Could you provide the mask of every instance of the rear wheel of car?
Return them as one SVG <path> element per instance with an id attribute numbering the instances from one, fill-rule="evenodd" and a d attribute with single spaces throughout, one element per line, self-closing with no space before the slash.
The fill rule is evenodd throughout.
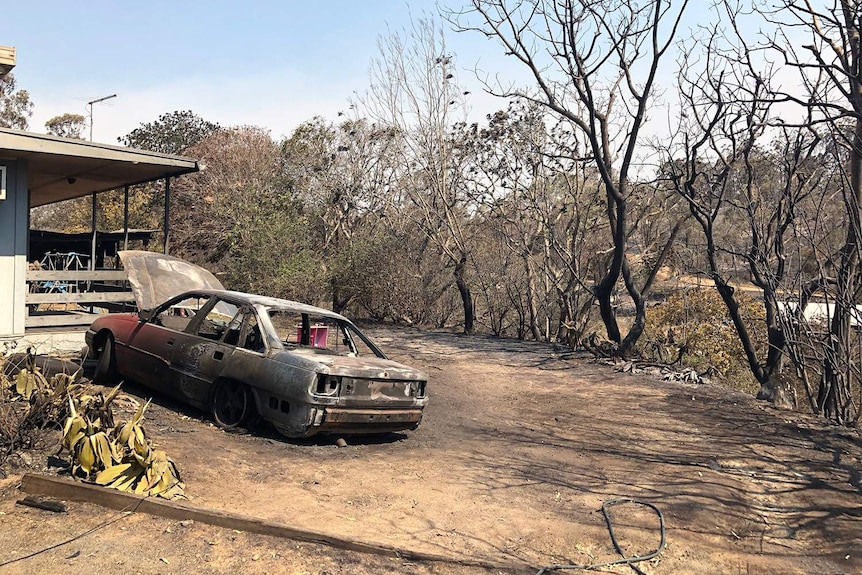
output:
<path id="1" fill-rule="evenodd" d="M 213 394 L 211 411 L 216 424 L 222 428 L 231 429 L 239 426 L 245 423 L 254 411 L 251 396 L 248 389 L 244 384 L 231 380 L 223 380 L 217 384 Z"/>
<path id="2" fill-rule="evenodd" d="M 94 382 L 103 385 L 111 385 L 116 381 L 117 377 L 116 363 L 114 349 L 114 341 L 112 336 L 108 335 L 105 339 L 101 352 L 100 352 L 94 375 Z"/>

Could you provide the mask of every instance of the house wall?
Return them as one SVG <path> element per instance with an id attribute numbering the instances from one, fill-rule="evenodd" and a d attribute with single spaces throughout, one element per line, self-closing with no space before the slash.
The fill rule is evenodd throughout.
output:
<path id="1" fill-rule="evenodd" d="M 28 203 L 27 164 L 24 160 L 13 161 L 0 159 L 0 166 L 5 167 L 6 199 L 0 201 L 0 337 L 24 334 L 26 313 L 25 299 L 26 295 L 26 285 L 28 225 Z"/>

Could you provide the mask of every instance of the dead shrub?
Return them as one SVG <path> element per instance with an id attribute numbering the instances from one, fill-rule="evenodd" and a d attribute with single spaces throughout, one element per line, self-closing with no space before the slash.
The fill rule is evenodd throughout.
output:
<path id="1" fill-rule="evenodd" d="M 81 387 L 73 382 L 78 375 L 56 374 L 50 380 L 46 379 L 37 365 L 32 350 L 23 356 L 15 356 L 13 360 L 5 356 L 0 356 L 0 474 L 5 475 L 2 468 L 12 453 L 22 450 L 31 450 L 38 447 L 45 441 L 56 442 L 56 435 L 44 432 L 58 429 L 68 414 L 67 395 Z"/>

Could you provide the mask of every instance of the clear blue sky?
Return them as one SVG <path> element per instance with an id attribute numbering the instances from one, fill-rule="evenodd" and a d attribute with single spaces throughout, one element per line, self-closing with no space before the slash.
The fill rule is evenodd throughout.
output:
<path id="1" fill-rule="evenodd" d="M 117 98 L 94 106 L 94 140 L 111 143 L 143 122 L 155 120 L 161 113 L 187 109 L 222 125 L 252 124 L 269 128 L 275 137 L 289 134 L 296 125 L 318 114 L 334 119 L 354 92 L 367 89 L 369 61 L 378 54 L 377 39 L 390 28 L 398 30 L 425 11 L 436 13 L 434 0 L 389 1 L 379 0 L 282 0 L 216 1 L 150 0 L 146 2 L 31 0 L 4 3 L 4 23 L 0 44 L 17 47 L 17 65 L 14 72 L 19 88 L 28 90 L 35 105 L 30 131 L 44 131 L 44 121 L 63 112 L 86 114 L 86 101 L 116 93 Z M 479 35 L 448 33 L 447 44 L 464 69 L 493 60 L 505 60 L 494 45 Z M 472 73 L 459 74 L 464 85 L 476 95 L 471 105 L 484 114 L 504 105 L 483 94 Z"/>
<path id="2" fill-rule="evenodd" d="M 87 114 L 86 101 L 116 93 L 118 97 L 94 106 L 94 140 L 108 143 L 166 112 L 186 109 L 223 126 L 250 124 L 268 128 L 274 137 L 288 136 L 298 124 L 317 115 L 335 120 L 355 91 L 362 93 L 368 88 L 368 71 L 372 58 L 378 55 L 377 38 L 408 26 L 411 12 L 414 18 L 437 11 L 434 0 L 245 0 L 172 0 L 122 1 L 14 0 L 3 5 L 4 24 L 0 44 L 17 47 L 17 66 L 14 72 L 19 87 L 29 91 L 35 107 L 29 130 L 44 131 L 45 120 L 66 112 Z M 457 57 L 460 84 L 470 93 L 471 120 L 480 120 L 506 103 L 487 95 L 471 70 L 476 67 L 498 74 L 507 82 L 527 83 L 526 71 L 512 58 L 506 58 L 500 46 L 479 34 L 448 32 L 446 49 Z M 667 133 L 669 115 L 655 107 L 653 133 Z M 706 16 L 698 5 L 706 0 L 693 0 L 686 20 L 690 27 Z M 673 81 L 673 58 L 662 69 L 662 83 Z M 448 7 L 457 7 L 467 0 L 439 0 Z"/>

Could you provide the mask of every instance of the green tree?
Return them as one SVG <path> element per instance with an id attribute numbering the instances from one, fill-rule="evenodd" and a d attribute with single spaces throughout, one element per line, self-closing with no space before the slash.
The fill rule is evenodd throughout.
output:
<path id="1" fill-rule="evenodd" d="M 27 130 L 29 123 L 29 119 L 32 115 L 33 105 L 26 90 L 16 90 L 16 83 L 13 75 L 11 73 L 0 78 L 0 127 L 10 128 L 22 130 Z"/>
<path id="2" fill-rule="evenodd" d="M 193 145 L 201 141 L 211 134 L 222 129 L 218 124 L 207 121 L 190 111 L 176 111 L 163 114 L 155 121 L 141 125 L 123 137 L 118 138 L 119 142 L 125 146 L 169 154 L 180 154 Z"/>
<path id="3" fill-rule="evenodd" d="M 323 267 L 315 239 L 309 232 L 310 227 L 299 202 L 292 194 L 281 172 L 280 148 L 267 131 L 257 127 L 243 126 L 215 131 L 188 150 L 188 154 L 206 164 L 206 170 L 177 179 L 172 194 L 171 249 L 174 254 L 207 268 L 218 274 L 226 286 L 232 289 L 321 304 L 327 292 Z"/>
<path id="4" fill-rule="evenodd" d="M 85 116 L 78 114 L 65 113 L 57 116 L 50 119 L 45 123 L 45 127 L 48 133 L 54 135 L 68 138 L 83 139 L 82 135 L 85 125 Z"/>

